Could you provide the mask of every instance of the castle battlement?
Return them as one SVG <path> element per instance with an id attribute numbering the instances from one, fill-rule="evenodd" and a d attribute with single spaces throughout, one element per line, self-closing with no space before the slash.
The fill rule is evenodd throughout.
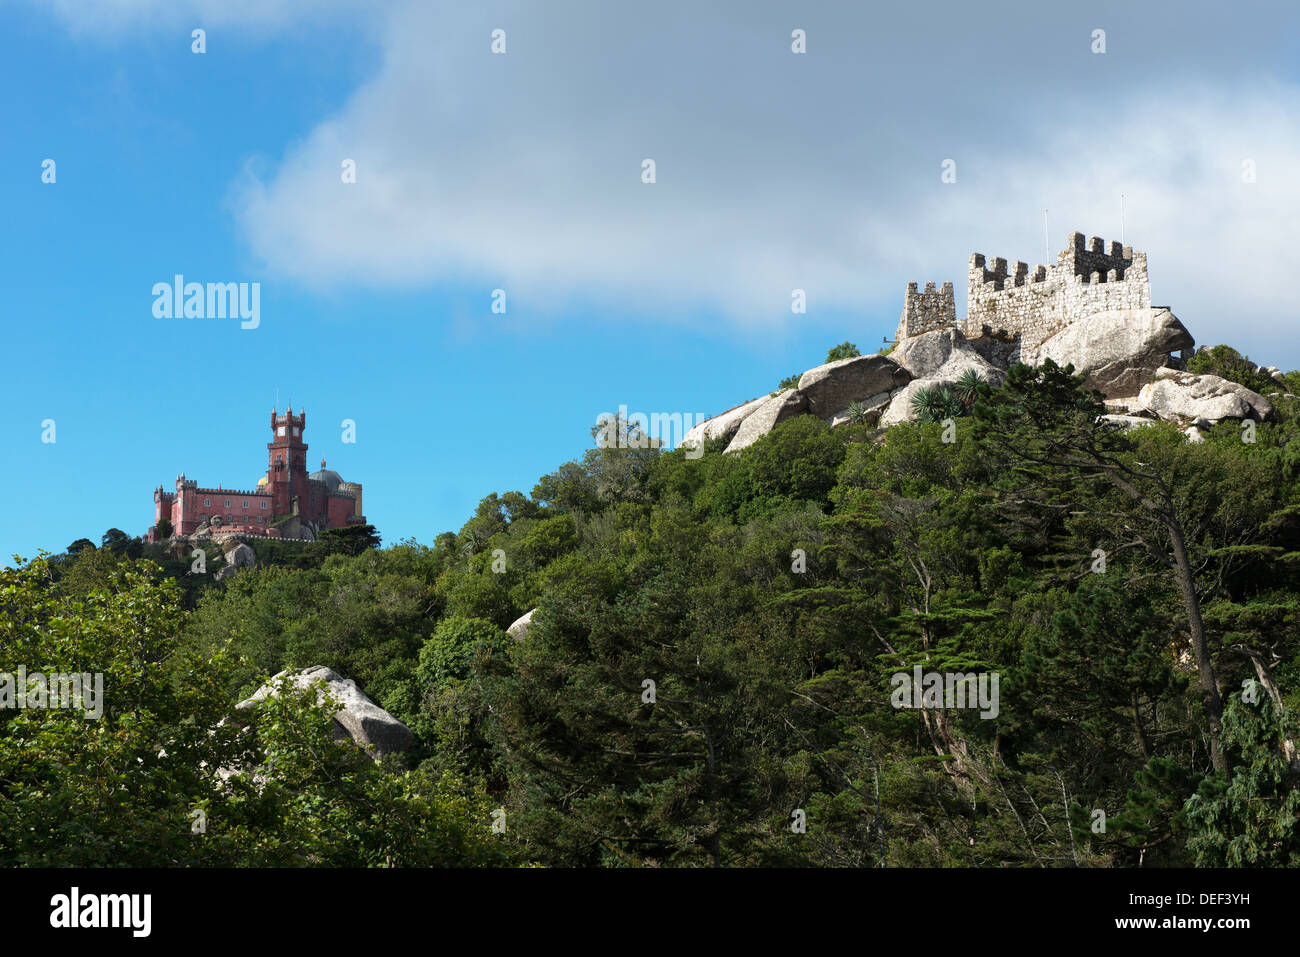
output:
<path id="1" fill-rule="evenodd" d="M 908 282 L 903 310 L 896 335 L 901 338 L 951 326 L 957 321 L 953 283 L 945 281 L 940 289 L 936 291 L 936 283 L 926 282 L 924 292 L 918 292 L 918 283 Z"/>
<path id="2" fill-rule="evenodd" d="M 953 310 L 951 283 L 944 283 L 943 292 L 934 292 L 934 283 L 927 283 L 925 292 L 918 292 L 916 283 L 909 283 L 896 336 L 897 340 L 946 327 L 956 327 L 972 339 L 994 329 L 1019 337 L 1022 349 L 1031 349 L 1074 321 L 1102 311 L 1149 308 L 1150 300 L 1146 253 L 1120 243 L 1075 232 L 1068 235 L 1065 249 L 1058 254 L 1056 264 L 1030 266 L 1027 262 L 971 253 L 968 266 L 966 319 L 958 320 Z"/>
<path id="3" fill-rule="evenodd" d="M 255 490 L 251 491 L 221 488 L 196 488 L 192 490 L 200 494 L 214 496 L 239 497 L 268 497 L 269 493 L 265 490 Z"/>
<path id="4" fill-rule="evenodd" d="M 1012 288 L 1032 283 L 1046 282 L 1048 278 L 1048 266 L 1036 265 L 1031 275 L 1027 262 L 1015 261 L 1009 268 L 1007 260 L 1000 258 L 993 258 L 991 268 L 986 268 L 986 259 L 983 254 L 973 253 L 970 258 L 969 270 L 970 284 L 984 288 L 991 287 L 991 291 L 1004 291 L 1009 281 Z"/>

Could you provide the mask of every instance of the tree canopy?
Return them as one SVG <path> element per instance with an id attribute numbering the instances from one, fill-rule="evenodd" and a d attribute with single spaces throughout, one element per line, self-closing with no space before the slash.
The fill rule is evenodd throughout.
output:
<path id="1" fill-rule="evenodd" d="M 1300 710 L 1300 401 L 1276 396 L 1277 415 L 1248 442 L 1230 421 L 1191 443 L 1169 423 L 1117 432 L 1070 368 L 1013 366 L 1003 386 L 965 382 L 950 419 L 878 429 L 861 420 L 832 428 L 813 415 L 790 419 L 737 455 L 713 439 L 700 456 L 630 443 L 607 443 L 541 477 L 531 491 L 489 494 L 458 531 L 383 546 L 369 526 L 351 526 L 310 545 L 257 543 L 259 566 L 217 583 L 161 546 L 110 534 L 0 572 L 0 669 L 103 671 L 107 705 L 99 723 L 65 713 L 0 710 L 0 861 L 21 863 L 673 866 L 1295 866 L 1300 849 L 1296 715 Z M 329 708 L 288 692 L 266 707 L 255 752 L 221 720 L 272 673 L 320 664 L 336 670 L 413 730 L 415 745 L 405 756 L 377 764 L 329 737 Z M 997 690 L 983 710 L 951 698 L 903 708 L 894 691 L 916 673 L 959 677 L 962 690 Z M 245 759 L 267 772 L 267 784 L 224 784 L 214 770 Z M 505 630 L 528 611 L 532 622 L 520 641 Z M 202 841 L 189 830 L 195 808 L 208 816 Z"/>

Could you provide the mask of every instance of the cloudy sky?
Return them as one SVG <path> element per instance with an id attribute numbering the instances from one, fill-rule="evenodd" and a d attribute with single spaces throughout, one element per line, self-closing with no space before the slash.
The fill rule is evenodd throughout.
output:
<path id="1" fill-rule="evenodd" d="M 0 0 L 7 119 L 0 169 L 11 227 L 2 238 L 16 381 L 0 417 L 17 465 L 7 480 L 29 513 L 0 532 L 1 554 L 56 549 L 115 524 L 136 535 L 151 522 L 151 490 L 183 469 L 204 484 L 250 487 L 265 466 L 266 418 L 277 397 L 308 407 L 311 456 L 366 484 L 366 509 L 389 541 L 458 527 L 482 495 L 531 483 L 588 444 L 587 430 L 602 410 L 715 412 L 768 390 L 848 338 L 866 351 L 894 330 L 906 281 L 952 280 L 962 291 L 969 252 L 1045 262 L 1044 208 L 1052 258 L 1074 229 L 1148 250 L 1153 302 L 1171 307 L 1203 345 L 1227 340 L 1265 364 L 1300 367 L 1292 229 L 1300 209 L 1300 15 L 1293 4 L 1088 3 L 653 2 L 434 2 L 414 0 Z M 261 281 L 262 325 L 153 318 L 149 289 L 178 272 L 198 281 Z M 340 442 L 342 418 L 358 422 L 356 445 Z M 790 313 L 794 288 L 807 290 L 808 314 Z M 491 313 L 492 289 L 506 290 L 507 314 Z M 57 443 L 39 442 L 44 419 L 58 422 Z M 40 182 L 44 159 L 57 160 L 57 183 Z M 206 53 L 192 53 L 192 30 L 206 31 Z M 793 30 L 806 32 L 806 54 L 791 52 Z M 492 31 L 504 30 L 505 54 L 492 53 Z M 643 160 L 655 161 L 656 182 L 642 183 Z M 343 161 L 355 162 L 356 183 L 342 182 Z"/>

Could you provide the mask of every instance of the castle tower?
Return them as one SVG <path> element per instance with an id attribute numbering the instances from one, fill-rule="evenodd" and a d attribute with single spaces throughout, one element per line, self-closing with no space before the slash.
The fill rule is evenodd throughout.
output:
<path id="1" fill-rule="evenodd" d="M 305 427 L 305 410 L 295 417 L 290 406 L 283 415 L 273 410 L 271 421 L 272 440 L 268 445 L 267 489 L 272 496 L 274 516 L 292 514 L 294 499 L 306 496 L 308 488 L 307 459 L 306 455 L 308 446 L 302 438 Z"/>
<path id="2" fill-rule="evenodd" d="M 355 503 L 352 515 L 359 518 L 364 518 L 363 501 L 363 489 L 361 483 L 343 481 L 339 486 L 339 492 L 352 493 Z"/>
<path id="3" fill-rule="evenodd" d="M 904 306 L 895 336 L 897 340 L 939 329 L 953 327 L 956 317 L 953 283 L 945 281 L 937 292 L 933 281 L 925 283 L 924 292 L 918 292 L 918 284 L 912 281 L 907 284 Z"/>

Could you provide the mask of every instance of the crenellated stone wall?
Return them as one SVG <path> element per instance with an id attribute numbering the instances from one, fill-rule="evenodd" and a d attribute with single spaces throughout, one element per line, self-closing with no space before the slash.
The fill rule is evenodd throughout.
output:
<path id="1" fill-rule="evenodd" d="M 943 328 L 951 327 L 957 320 L 953 283 L 945 281 L 937 292 L 934 282 L 927 282 L 923 292 L 918 292 L 917 282 L 908 282 L 905 303 L 895 338 L 900 339 Z"/>
<path id="2" fill-rule="evenodd" d="M 969 261 L 967 317 L 963 320 L 944 319 L 952 314 L 951 283 L 944 283 L 944 292 L 934 293 L 934 283 L 927 283 L 925 293 L 918 293 L 916 283 L 909 283 L 896 338 L 902 339 L 954 323 L 971 339 L 997 332 L 1019 338 L 1020 348 L 1028 351 L 1074 321 L 1102 311 L 1149 308 L 1150 300 L 1146 253 L 1095 237 L 1086 242 L 1082 233 L 1072 232 L 1055 264 L 1030 266 L 1023 262 L 972 254 Z"/>

